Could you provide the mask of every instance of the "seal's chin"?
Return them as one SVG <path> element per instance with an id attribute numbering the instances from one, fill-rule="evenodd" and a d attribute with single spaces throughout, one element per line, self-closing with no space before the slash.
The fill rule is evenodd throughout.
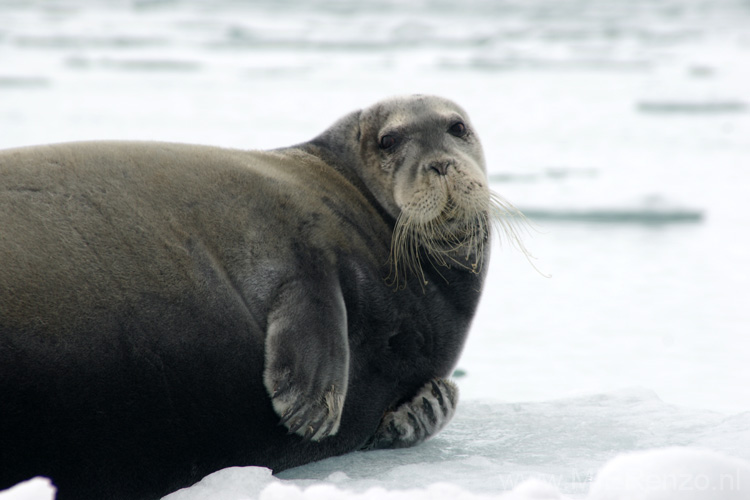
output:
<path id="1" fill-rule="evenodd" d="M 496 234 L 502 235 L 529 257 L 519 237 L 519 230 L 528 223 L 522 213 L 496 193 L 487 190 L 485 195 L 462 198 L 446 196 L 428 218 L 424 209 L 425 203 L 406 205 L 398 216 L 394 229 L 391 244 L 389 284 L 403 289 L 409 276 L 416 276 L 423 286 L 427 283 L 423 266 L 431 266 L 439 272 L 441 267 L 462 269 L 474 273 L 481 272 L 491 235 Z M 435 206 L 435 198 L 427 205 Z"/>
<path id="2" fill-rule="evenodd" d="M 473 242 L 475 238 L 487 236 L 486 217 L 481 217 L 473 218 L 469 220 L 459 219 L 452 217 L 441 218 L 434 224 L 441 228 L 439 232 L 439 237 L 432 240 L 436 246 L 440 245 L 448 252 L 455 250 L 457 246 L 463 247 Z"/>
<path id="3" fill-rule="evenodd" d="M 408 210 L 403 210 L 396 222 L 391 245 L 391 273 L 389 278 L 392 284 L 401 287 L 405 286 L 408 274 L 416 276 L 423 285 L 427 283 L 424 272 L 424 265 L 430 265 L 439 271 L 439 267 L 463 269 L 467 271 L 477 273 L 481 271 L 485 253 L 484 248 L 490 236 L 489 210 L 467 210 L 461 207 L 446 203 L 443 209 L 435 217 L 425 220 L 424 213 L 413 213 Z"/>

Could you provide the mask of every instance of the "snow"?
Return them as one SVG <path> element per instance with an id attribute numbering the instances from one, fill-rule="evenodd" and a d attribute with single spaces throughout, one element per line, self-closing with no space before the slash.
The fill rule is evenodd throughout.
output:
<path id="1" fill-rule="evenodd" d="M 666 500 L 677 497 L 684 499 L 746 500 L 750 494 L 750 462 L 728 457 L 711 451 L 679 448 L 662 449 L 628 453 L 617 457 L 605 465 L 599 472 L 597 479 L 590 489 L 589 498 L 593 500 L 616 500 L 634 498 L 645 500 Z"/>
<path id="2" fill-rule="evenodd" d="M 38 477 L 21 483 L 9 489 L 0 492 L 0 500 L 55 500 L 56 489 L 48 478 Z"/>

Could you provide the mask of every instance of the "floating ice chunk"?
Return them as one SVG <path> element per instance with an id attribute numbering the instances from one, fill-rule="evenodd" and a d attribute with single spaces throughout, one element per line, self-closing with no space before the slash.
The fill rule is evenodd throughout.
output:
<path id="1" fill-rule="evenodd" d="M 700 222 L 703 218 L 703 212 L 695 209 L 653 210 L 645 208 L 607 208 L 573 209 L 566 210 L 537 208 L 533 207 L 519 210 L 528 218 L 535 220 L 570 221 L 581 222 L 616 223 L 656 224 L 677 223 L 689 223 Z"/>
<path id="2" fill-rule="evenodd" d="M 747 111 L 747 104 L 740 100 L 731 99 L 729 100 L 686 101 L 672 101 L 668 100 L 642 101 L 637 104 L 638 111 L 645 113 L 659 113 L 706 114 L 729 113 L 741 113 Z"/>
<path id="3" fill-rule="evenodd" d="M 584 207 L 576 206 L 548 208 L 522 207 L 521 212 L 530 219 L 613 223 L 629 223 L 652 224 L 699 222 L 703 219 L 703 210 L 684 206 L 665 199 L 660 194 L 650 194 L 628 202 L 624 202 L 619 206 L 592 206 Z"/>
<path id="4" fill-rule="evenodd" d="M 750 462 L 710 451 L 687 448 L 664 448 L 623 454 L 609 461 L 599 472 L 596 479 L 589 492 L 588 500 L 669 500 L 677 498 L 681 500 L 747 500 L 750 496 Z"/>
<path id="5" fill-rule="evenodd" d="M 56 489 L 48 478 L 40 477 L 36 477 L 27 481 L 20 483 L 13 487 L 4 491 L 0 491 L 0 500 L 55 500 Z"/>

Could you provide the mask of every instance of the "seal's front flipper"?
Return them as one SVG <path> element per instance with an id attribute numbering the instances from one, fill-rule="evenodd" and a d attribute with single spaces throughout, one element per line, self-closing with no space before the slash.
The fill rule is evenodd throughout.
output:
<path id="1" fill-rule="evenodd" d="M 278 295 L 269 317 L 265 348 L 264 384 L 272 400 L 273 407 L 290 433 L 295 433 L 309 440 L 316 441 L 337 433 L 340 423 L 348 383 L 349 355 L 345 306 L 339 284 L 330 279 L 311 284 L 304 281 L 295 281 L 287 283 Z"/>
<path id="2" fill-rule="evenodd" d="M 437 378 L 430 381 L 418 391 L 417 395 L 410 401 L 385 414 L 375 434 L 362 449 L 366 450 L 410 447 L 422 443 L 439 432 L 453 417 L 458 399 L 458 389 L 450 380 Z"/>

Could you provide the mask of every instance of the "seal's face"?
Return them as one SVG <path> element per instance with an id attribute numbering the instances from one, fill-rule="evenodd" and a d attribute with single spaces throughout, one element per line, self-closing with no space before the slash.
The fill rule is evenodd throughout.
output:
<path id="1" fill-rule="evenodd" d="M 394 278 L 398 280 L 399 266 L 411 269 L 421 276 L 418 250 L 421 246 L 433 262 L 443 266 L 459 265 L 477 271 L 481 265 L 483 246 L 487 239 L 490 207 L 490 192 L 487 185 L 484 160 L 480 142 L 465 112 L 450 100 L 429 96 L 414 96 L 384 101 L 363 111 L 360 120 L 360 147 L 365 171 L 361 174 L 383 207 L 397 220 L 392 243 L 392 263 L 396 272 Z"/>

